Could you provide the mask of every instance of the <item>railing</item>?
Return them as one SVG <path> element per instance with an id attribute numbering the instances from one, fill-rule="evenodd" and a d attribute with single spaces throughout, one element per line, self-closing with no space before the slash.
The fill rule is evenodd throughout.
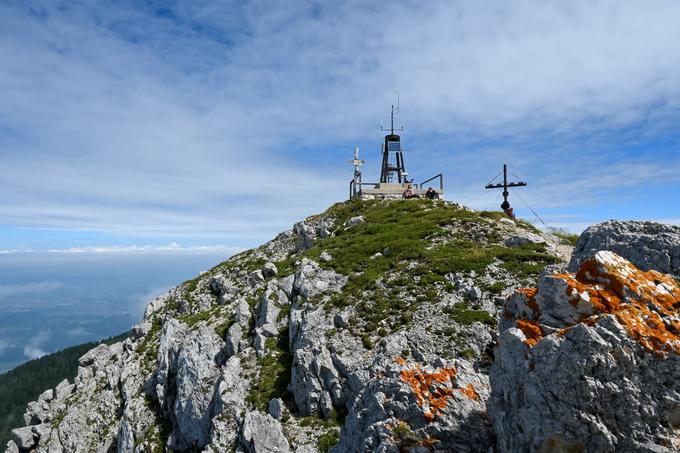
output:
<path id="1" fill-rule="evenodd" d="M 439 179 L 439 190 L 443 190 L 443 174 L 441 173 L 437 175 L 416 185 L 419 189 L 423 189 L 425 184 L 436 179 Z"/>
<path id="2" fill-rule="evenodd" d="M 358 183 L 356 178 L 351 180 L 350 179 L 349 188 L 349 195 L 350 199 L 354 198 L 359 194 L 361 193 L 361 186 L 370 186 L 374 187 L 378 184 L 376 183 L 363 183 L 359 178 Z"/>

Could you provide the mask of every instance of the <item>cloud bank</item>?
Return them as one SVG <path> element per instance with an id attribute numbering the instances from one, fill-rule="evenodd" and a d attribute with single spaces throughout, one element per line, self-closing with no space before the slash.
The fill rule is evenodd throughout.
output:
<path id="1" fill-rule="evenodd" d="M 63 283 L 56 281 L 41 281 L 39 282 L 30 282 L 30 283 L 14 285 L 10 284 L 0 284 L 0 299 L 6 298 L 17 295 L 32 294 L 36 294 L 54 291 L 63 288 Z"/>
<path id="2" fill-rule="evenodd" d="M 401 91 L 402 111 L 398 119 L 407 125 L 405 136 L 412 150 L 406 160 L 419 175 L 447 171 L 447 190 L 455 200 L 472 201 L 480 195 L 480 187 L 506 159 L 539 190 L 529 199 L 539 209 L 603 203 L 617 190 L 680 180 L 680 161 L 673 147 L 678 135 L 674 126 L 680 118 L 680 27 L 680 3 L 670 0 L 645 3 L 629 0 L 578 0 L 564 3 L 520 0 L 512 2 L 476 1 L 391 2 L 388 6 L 355 1 L 333 3 L 253 1 L 180 1 L 167 5 L 154 2 L 5 2 L 0 7 L 1 103 L 0 107 L 1 185 L 0 214 L 7 224 L 198 240 L 230 237 L 236 245 L 261 240 L 302 217 L 344 198 L 350 170 L 346 163 L 354 144 L 360 145 L 369 170 L 378 168 L 379 121 L 386 118 L 395 87 Z M 477 206 L 494 205 L 491 193 Z"/>

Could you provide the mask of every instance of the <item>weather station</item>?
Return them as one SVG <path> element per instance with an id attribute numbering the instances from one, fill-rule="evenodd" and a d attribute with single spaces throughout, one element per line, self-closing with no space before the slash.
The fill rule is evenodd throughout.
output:
<path id="1" fill-rule="evenodd" d="M 348 162 L 354 165 L 354 175 L 350 182 L 349 193 L 350 199 L 392 199 L 405 198 L 404 194 L 409 190 L 410 198 L 425 198 L 429 188 L 427 184 L 435 182 L 432 188 L 437 198 L 443 198 L 443 174 L 440 173 L 419 183 L 415 182 L 414 178 L 409 179 L 409 175 L 405 168 L 404 153 L 401 142 L 401 138 L 396 132 L 403 131 L 403 127 L 395 130 L 394 123 L 394 116 L 399 113 L 400 104 L 399 99 L 399 93 L 395 91 L 397 95 L 397 106 L 391 105 L 390 122 L 390 129 L 381 127 L 381 131 L 390 132 L 385 136 L 381 148 L 381 169 L 379 182 L 363 182 L 361 168 L 364 161 L 359 158 L 359 147 L 354 149 L 354 159 Z"/>

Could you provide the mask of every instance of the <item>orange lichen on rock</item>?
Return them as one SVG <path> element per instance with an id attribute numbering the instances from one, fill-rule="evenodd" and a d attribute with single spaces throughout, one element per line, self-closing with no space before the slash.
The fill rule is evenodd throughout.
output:
<path id="1" fill-rule="evenodd" d="M 420 445 L 429 449 L 433 449 L 434 445 L 440 440 L 434 437 L 426 437 L 420 441 Z"/>
<path id="2" fill-rule="evenodd" d="M 541 340 L 543 336 L 542 335 L 541 330 L 537 322 L 532 320 L 526 320 L 520 319 L 516 321 L 517 327 L 523 332 L 526 338 L 527 339 L 523 342 L 529 346 L 533 346 Z"/>
<path id="3" fill-rule="evenodd" d="M 402 381 L 409 384 L 416 396 L 416 401 L 419 407 L 424 410 L 424 417 L 427 422 L 431 422 L 437 414 L 442 413 L 448 401 L 452 396 L 454 391 L 453 382 L 457 374 L 456 368 L 442 368 L 438 371 L 432 372 L 423 371 L 417 364 L 413 369 L 408 369 L 402 370 L 400 374 Z"/>
<path id="4" fill-rule="evenodd" d="M 468 385 L 459 389 L 461 392 L 471 399 L 477 401 L 479 398 L 479 394 L 471 383 L 468 384 Z"/>
<path id="5" fill-rule="evenodd" d="M 539 311 L 539 307 L 536 301 L 536 296 L 538 292 L 538 288 L 518 288 L 516 291 L 525 295 L 527 300 L 527 306 L 537 314 Z"/>
<path id="6" fill-rule="evenodd" d="M 623 325 L 629 335 L 649 351 L 665 357 L 670 351 L 680 355 L 680 285 L 671 277 L 653 270 L 642 271 L 626 260 L 611 252 L 599 252 L 592 258 L 585 260 L 576 274 L 560 274 L 550 277 L 563 280 L 566 284 L 566 293 L 568 302 L 582 317 L 577 321 L 589 325 L 595 325 L 602 315 L 612 314 Z M 517 319 L 516 326 L 523 331 L 527 339 L 525 343 L 532 347 L 542 338 L 538 324 L 532 320 Z M 563 335 L 574 324 L 565 322 L 565 326 L 557 331 L 557 335 Z M 526 296 L 532 293 L 525 289 L 517 290 Z"/>
<path id="7" fill-rule="evenodd" d="M 395 363 L 400 364 L 398 365 L 404 366 L 406 364 L 406 360 L 400 356 L 397 356 L 395 359 Z"/>

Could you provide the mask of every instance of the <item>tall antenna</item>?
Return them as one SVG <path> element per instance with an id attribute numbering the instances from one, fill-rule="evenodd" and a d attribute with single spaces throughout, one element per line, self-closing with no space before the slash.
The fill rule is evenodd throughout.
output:
<path id="1" fill-rule="evenodd" d="M 390 132 L 385 137 L 382 147 L 382 165 L 380 183 L 394 183 L 403 184 L 407 182 L 407 173 L 405 167 L 402 149 L 399 135 L 395 134 L 394 119 L 395 114 L 399 113 L 400 104 L 399 99 L 399 92 L 394 90 L 397 96 L 397 106 L 392 105 L 390 117 L 391 121 L 390 125 L 390 129 L 386 129 L 381 126 L 381 130 Z M 403 130 L 403 126 L 396 131 Z M 393 159 L 389 158 L 393 155 Z"/>
<path id="2" fill-rule="evenodd" d="M 400 95 L 398 91 L 397 90 L 393 90 L 397 97 L 397 104 L 396 109 L 394 105 L 391 106 L 390 125 L 390 129 L 386 129 L 381 126 L 381 130 L 384 131 L 389 131 L 390 135 L 394 135 L 395 128 L 394 127 L 394 115 L 399 113 L 400 105 Z M 399 131 L 403 131 L 403 125 L 401 128 L 397 129 Z"/>

